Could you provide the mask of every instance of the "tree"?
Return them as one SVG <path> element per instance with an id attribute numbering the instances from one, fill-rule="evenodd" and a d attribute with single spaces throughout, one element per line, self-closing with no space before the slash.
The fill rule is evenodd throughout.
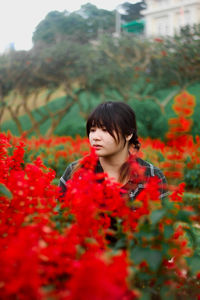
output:
<path id="1" fill-rule="evenodd" d="M 141 19 L 143 16 L 141 12 L 142 12 L 142 10 L 146 8 L 146 2 L 143 0 L 141 1 L 136 2 L 138 3 L 133 4 L 126 2 L 122 4 L 122 8 L 125 10 L 126 14 L 122 15 L 122 20 L 124 20 L 126 22 L 132 22 L 130 21 Z"/>
<path id="2" fill-rule="evenodd" d="M 88 26 L 85 19 L 81 15 L 77 13 L 72 13 L 70 14 L 65 11 L 63 12 L 53 11 L 48 13 L 44 20 L 41 21 L 37 26 L 35 31 L 33 35 L 33 42 L 36 46 L 40 41 L 46 44 L 50 44 L 60 42 L 64 39 L 70 39 L 76 41 L 80 43 L 84 43 L 88 41 L 88 35 L 87 37 L 88 30 Z"/>
<path id="3" fill-rule="evenodd" d="M 4 114 L 4 113 L 7 109 L 6 97 L 7 97 L 10 92 L 13 88 L 14 83 L 9 76 L 8 67 L 8 63 L 9 63 L 8 59 L 8 55 L 4 55 L 0 56 L 0 124 L 1 124 Z"/>
<path id="4" fill-rule="evenodd" d="M 32 124 L 28 133 L 35 133 L 39 134 L 41 125 L 49 119 L 51 120 L 51 125 L 47 134 L 53 133 L 60 122 L 74 105 L 78 106 L 80 114 L 85 119 L 95 104 L 93 100 L 95 98 L 101 101 L 110 99 L 130 102 L 148 100 L 155 103 L 161 114 L 165 114 L 165 109 L 169 101 L 186 85 L 198 81 L 200 76 L 199 60 L 200 42 L 199 44 L 200 29 L 197 25 L 194 29 L 183 29 L 180 35 L 164 40 L 158 38 L 154 40 L 140 39 L 133 36 L 122 35 L 119 39 L 107 34 L 100 36 L 95 46 L 91 43 L 81 43 L 70 38 L 58 40 L 54 43 L 36 45 L 29 51 L 16 51 L 0 57 L 0 66 L 1 120 L 5 111 L 9 111 L 17 126 L 20 133 L 24 131 L 19 120 L 19 113 L 23 110 L 29 117 Z M 61 108 L 53 109 L 49 106 L 52 93 L 60 88 L 66 93 Z M 156 92 L 161 89 L 170 87 L 175 86 L 169 93 L 163 101 L 156 97 Z M 39 92 L 46 90 L 45 109 L 38 109 Z M 100 12 L 93 6 L 89 5 L 85 9 L 91 15 L 80 17 L 84 20 Z M 30 95 L 35 96 L 30 106 Z M 16 95 L 20 95 L 20 101 L 16 101 Z M 36 121 L 35 112 L 40 116 Z M 9 99 L 6 95 L 12 95 Z M 152 123 L 147 119 L 148 124 Z M 155 104 L 151 104 L 152 109 Z"/>
<path id="5" fill-rule="evenodd" d="M 87 43 L 89 40 L 97 38 L 100 32 L 110 32 L 114 31 L 115 20 L 114 13 L 103 9 L 99 9 L 94 5 L 89 3 L 82 6 L 80 10 L 76 12 L 70 13 L 66 11 L 62 12 L 54 11 L 50 12 L 38 25 L 33 35 L 33 41 L 35 46 L 42 42 L 46 44 L 59 43 L 63 40 L 68 40 L 75 41 L 81 44 Z"/>
<path id="6" fill-rule="evenodd" d="M 80 45 L 71 41 L 63 41 L 62 43 L 58 43 L 54 45 L 50 45 L 48 49 L 44 48 L 39 50 L 35 49 L 35 53 L 34 54 L 37 59 L 35 65 L 35 72 L 40 79 L 45 80 L 55 88 L 60 86 L 65 92 L 65 101 L 62 108 L 56 111 L 52 111 L 46 106 L 47 109 L 41 121 L 40 122 L 47 120 L 50 116 L 51 120 L 51 125 L 47 135 L 51 135 L 62 118 L 69 110 L 74 104 L 78 102 L 79 96 L 82 91 L 85 90 L 84 82 L 84 78 L 86 73 L 86 64 L 87 59 L 90 55 L 90 51 L 92 47 L 90 44 L 86 45 L 87 44 Z"/>
<path id="7" fill-rule="evenodd" d="M 133 44 L 133 41 L 124 36 L 118 40 L 109 36 L 104 36 L 96 47 L 89 44 L 78 44 L 69 40 L 54 44 L 50 44 L 48 48 L 44 47 L 35 47 L 27 53 L 17 53 L 10 58 L 10 64 L 8 70 L 13 83 L 13 90 L 21 95 L 21 105 L 31 121 L 32 126 L 28 133 L 35 132 L 39 135 L 39 126 L 48 119 L 51 118 L 51 125 L 48 134 L 52 133 L 62 118 L 75 103 L 78 104 L 81 115 L 86 118 L 92 104 L 85 105 L 81 102 L 80 97 L 83 93 L 87 93 L 101 95 L 102 100 L 111 97 L 127 101 L 131 93 L 134 82 L 138 82 L 138 78 L 134 75 L 136 72 L 134 67 L 139 63 L 141 70 L 146 67 L 148 63 L 148 59 L 144 59 L 146 49 L 143 44 L 137 43 Z M 37 101 L 38 92 L 45 87 L 47 91 L 45 111 L 38 111 L 40 118 L 39 122 L 35 119 L 28 102 L 28 97 L 32 92 L 35 96 L 35 104 Z M 64 106 L 56 111 L 52 111 L 48 106 L 49 96 L 53 90 L 57 89 L 58 87 L 62 87 L 66 94 Z"/>
<path id="8" fill-rule="evenodd" d="M 1 104 L 3 108 L 1 112 L 1 117 L 3 117 L 3 113 L 6 109 L 10 112 L 11 117 L 15 122 L 19 132 L 22 134 L 23 132 L 22 125 L 19 120 L 18 116 L 23 105 L 25 111 L 28 113 L 26 109 L 26 105 L 25 96 L 31 84 L 31 79 L 29 75 L 30 74 L 29 70 L 29 53 L 25 51 L 14 51 L 2 57 L 4 60 L 4 65 L 1 65 L 0 73 L 3 75 L 1 79 L 2 92 L 1 99 Z M 18 102 L 14 101 L 19 93 L 21 94 L 23 101 Z"/>
<path id="9" fill-rule="evenodd" d="M 155 38 L 155 45 L 150 65 L 149 66 L 149 74 L 152 80 L 156 81 L 159 88 L 165 88 L 171 86 L 179 86 L 184 89 L 186 86 L 195 82 L 199 82 L 200 74 L 200 62 L 199 58 L 200 46 L 200 25 L 196 25 L 192 27 L 187 26 L 183 28 L 180 33 L 175 35 L 175 37 L 159 38 Z"/>
<path id="10" fill-rule="evenodd" d="M 99 33 L 110 33 L 114 32 L 115 28 L 115 15 L 114 11 L 108 11 L 104 9 L 98 9 L 95 5 L 88 3 L 86 4 L 81 6 L 81 10 L 79 12 L 86 20 L 88 27 L 90 38 L 94 39 L 98 38 Z"/>

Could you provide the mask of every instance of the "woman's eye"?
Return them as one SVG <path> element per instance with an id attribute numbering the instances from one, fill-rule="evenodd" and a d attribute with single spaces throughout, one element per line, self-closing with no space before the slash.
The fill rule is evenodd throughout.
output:
<path id="1" fill-rule="evenodd" d="M 91 132 L 95 132 L 95 128 L 91 128 L 90 131 Z"/>
<path id="2" fill-rule="evenodd" d="M 101 129 L 106 132 L 107 131 L 106 127 L 102 127 Z"/>

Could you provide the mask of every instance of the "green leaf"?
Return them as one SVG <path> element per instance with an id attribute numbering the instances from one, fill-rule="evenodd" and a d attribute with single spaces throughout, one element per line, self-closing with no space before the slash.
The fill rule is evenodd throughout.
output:
<path id="1" fill-rule="evenodd" d="M 162 255 L 160 251 L 158 250 L 148 248 L 144 248 L 139 246 L 137 246 L 133 248 L 130 253 L 131 253 L 131 259 L 135 262 L 133 263 L 139 264 L 143 261 L 146 261 L 151 269 L 154 271 L 156 271 L 160 265 L 162 259 Z"/>
<path id="2" fill-rule="evenodd" d="M 145 292 L 147 291 L 143 292 L 142 290 L 142 294 L 140 299 L 143 300 L 150 300 L 151 299 L 151 295 L 150 292 Z"/>
<path id="3" fill-rule="evenodd" d="M 195 273 L 200 272 L 200 255 L 195 254 L 193 257 L 190 257 L 186 258 L 186 259 L 193 274 L 197 274 Z"/>
<path id="4" fill-rule="evenodd" d="M 154 271 L 156 271 L 160 265 L 162 258 L 162 253 L 158 250 L 153 249 L 149 249 L 148 251 L 147 262 L 148 263 L 150 268 Z"/>
<path id="5" fill-rule="evenodd" d="M 147 283 L 149 284 L 149 282 L 152 278 L 152 274 L 150 274 L 146 272 L 144 272 L 140 270 L 137 274 L 137 278 L 141 284 L 142 283 L 144 286 L 146 282 Z"/>
<path id="6" fill-rule="evenodd" d="M 177 299 L 175 295 L 174 296 L 173 291 L 170 290 L 168 286 L 161 286 L 160 295 L 162 300 L 170 300 L 168 299 L 172 300 L 176 300 Z"/>
<path id="7" fill-rule="evenodd" d="M 135 246 L 132 250 L 131 248 L 130 254 L 132 255 L 130 255 L 132 260 L 133 260 L 135 264 L 139 264 L 140 263 L 144 260 L 146 260 L 147 252 L 148 254 L 148 250 L 149 249 L 145 248 L 139 246 Z"/>
<path id="8" fill-rule="evenodd" d="M 126 245 L 126 241 L 125 237 L 121 237 L 123 238 L 118 239 L 114 247 L 114 250 L 116 250 L 124 248 Z"/>
<path id="9" fill-rule="evenodd" d="M 171 202 L 167 199 L 166 198 L 163 204 L 163 205 L 166 209 L 166 211 L 170 211 L 173 210 L 175 205 L 174 202 Z"/>
<path id="10" fill-rule="evenodd" d="M 190 216 L 194 214 L 195 213 L 191 211 L 181 210 L 180 210 L 177 215 L 177 220 L 179 220 L 183 222 L 189 222 L 190 220 Z"/>
<path id="11" fill-rule="evenodd" d="M 173 235 L 174 231 L 173 226 L 169 225 L 166 225 L 164 228 L 164 236 L 167 240 L 168 239 Z"/>
<path id="12" fill-rule="evenodd" d="M 140 239 L 145 237 L 146 240 L 150 241 L 150 240 L 154 239 L 160 235 L 160 233 L 158 229 L 159 228 L 154 228 L 153 230 L 152 228 L 150 232 L 150 230 L 146 231 L 148 230 L 142 230 L 142 229 L 137 233 L 139 234 L 135 234 L 135 237 L 139 239 L 137 240 L 142 240 Z"/>
<path id="13" fill-rule="evenodd" d="M 160 220 L 165 214 L 165 210 L 161 209 L 160 210 L 156 210 L 151 213 L 150 218 L 152 225 L 153 225 L 157 224 Z"/>
<path id="14" fill-rule="evenodd" d="M 4 184 L 0 183 L 0 196 L 2 196 L 6 197 L 10 199 L 12 198 L 12 193 L 7 188 Z"/>
<path id="15" fill-rule="evenodd" d="M 196 248 L 198 245 L 198 238 L 196 234 L 195 233 L 194 229 L 190 228 L 185 228 L 185 231 L 188 235 L 190 239 L 190 246 L 194 248 Z"/>

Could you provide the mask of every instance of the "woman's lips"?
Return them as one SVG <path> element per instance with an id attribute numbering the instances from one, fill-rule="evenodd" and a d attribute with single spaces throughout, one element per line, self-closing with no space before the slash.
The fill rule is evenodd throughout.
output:
<path id="1" fill-rule="evenodd" d="M 102 146 L 97 144 L 96 144 L 92 146 L 96 149 L 98 149 L 102 148 Z"/>

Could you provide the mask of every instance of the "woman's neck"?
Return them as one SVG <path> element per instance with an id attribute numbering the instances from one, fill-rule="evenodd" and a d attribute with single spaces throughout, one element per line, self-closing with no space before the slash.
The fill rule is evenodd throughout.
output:
<path id="1" fill-rule="evenodd" d="M 110 178 L 114 181 L 119 182 L 120 172 L 121 167 L 127 160 L 129 156 L 128 150 L 127 152 L 121 153 L 118 155 L 109 157 L 99 157 L 99 160 L 102 167 L 105 173 L 107 173 L 109 177 Z"/>

